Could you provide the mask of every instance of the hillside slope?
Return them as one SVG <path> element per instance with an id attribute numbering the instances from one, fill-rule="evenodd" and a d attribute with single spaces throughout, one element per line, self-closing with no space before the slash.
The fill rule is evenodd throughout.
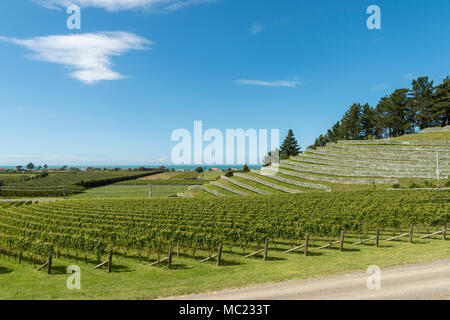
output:
<path id="1" fill-rule="evenodd" d="M 448 178 L 450 174 L 450 126 L 443 128 L 430 128 L 419 134 L 407 135 L 393 139 L 375 140 L 346 140 L 328 144 L 324 147 L 309 149 L 299 155 L 286 160 L 282 160 L 280 164 L 262 168 L 261 170 L 253 170 L 249 173 L 236 173 L 231 177 L 222 177 L 213 183 L 191 190 L 190 194 L 198 196 L 244 196 L 260 194 L 272 194 L 314 192 L 347 191 L 381 189 L 396 187 L 412 188 L 419 187 L 436 187 L 438 178 L 441 186 L 449 185 Z"/>

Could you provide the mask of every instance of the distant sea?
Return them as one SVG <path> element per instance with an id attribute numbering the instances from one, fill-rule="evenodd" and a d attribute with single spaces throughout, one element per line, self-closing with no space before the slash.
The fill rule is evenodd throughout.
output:
<path id="1" fill-rule="evenodd" d="M 168 169 L 183 170 L 194 170 L 199 167 L 201 167 L 207 170 L 211 168 L 216 168 L 220 170 L 225 170 L 231 168 L 241 169 L 244 165 L 179 165 L 157 164 L 151 165 L 79 165 L 69 165 L 66 167 L 74 167 L 82 169 L 87 167 L 102 168 L 112 169 L 114 168 L 127 169 L 132 168 L 130 169 L 135 169 L 140 167 L 153 168 L 159 168 L 161 165 Z M 59 169 L 64 165 L 50 166 L 49 164 L 48 169 Z M 16 169 L 16 166 L 1 166 L 0 164 L 0 168 L 9 169 Z M 261 165 L 249 165 L 248 167 L 252 169 L 257 169 L 261 167 Z"/>

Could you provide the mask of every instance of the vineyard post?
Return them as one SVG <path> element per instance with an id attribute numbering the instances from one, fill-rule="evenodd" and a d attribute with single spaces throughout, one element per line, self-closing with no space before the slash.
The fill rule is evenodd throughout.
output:
<path id="1" fill-rule="evenodd" d="M 172 255 L 173 247 L 171 246 L 169 247 L 168 260 L 168 269 L 172 268 L 171 267 L 172 261 Z"/>
<path id="2" fill-rule="evenodd" d="M 309 233 L 307 233 L 305 237 L 305 246 L 304 255 L 307 256 L 308 254 L 309 238 Z"/>
<path id="3" fill-rule="evenodd" d="M 219 243 L 218 253 L 217 262 L 217 266 L 220 266 L 221 264 L 222 248 L 222 243 Z"/>
<path id="4" fill-rule="evenodd" d="M 177 259 L 179 257 L 180 251 L 180 246 L 178 242 L 177 247 Z"/>
<path id="5" fill-rule="evenodd" d="M 47 269 L 48 274 L 51 274 L 52 262 L 52 256 L 53 252 L 51 250 L 48 257 L 48 271 Z"/>
<path id="6" fill-rule="evenodd" d="M 341 230 L 340 241 L 339 251 L 342 252 L 343 252 L 344 240 L 345 234 L 344 230 Z"/>
<path id="7" fill-rule="evenodd" d="M 412 243 L 413 241 L 413 224 L 410 225 L 409 238 L 409 243 Z"/>
<path id="8" fill-rule="evenodd" d="M 108 273 L 111 273 L 112 265 L 112 249 L 109 250 L 108 263 Z"/>
<path id="9" fill-rule="evenodd" d="M 377 228 L 376 231 L 376 246 L 378 249 L 379 245 L 380 229 L 381 228 Z"/>
<path id="10" fill-rule="evenodd" d="M 268 241 L 267 237 L 265 241 L 264 254 L 264 261 L 268 260 L 267 259 L 268 247 Z"/>
<path id="11" fill-rule="evenodd" d="M 445 222 L 443 226 L 443 238 L 444 242 L 446 240 L 447 226 L 447 222 Z"/>
<path id="12" fill-rule="evenodd" d="M 152 185 L 150 184 L 148 185 L 149 189 L 149 198 L 152 198 Z"/>

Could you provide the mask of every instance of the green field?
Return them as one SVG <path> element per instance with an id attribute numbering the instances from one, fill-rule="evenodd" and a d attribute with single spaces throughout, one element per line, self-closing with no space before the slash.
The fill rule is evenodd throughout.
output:
<path id="1" fill-rule="evenodd" d="M 149 190 L 148 186 L 144 185 L 110 185 L 108 186 L 90 189 L 87 190 L 82 193 L 70 196 L 71 199 L 110 198 L 149 198 Z M 164 197 L 175 196 L 179 192 L 184 192 L 187 190 L 187 186 L 170 185 L 152 185 L 152 197 L 156 198 L 159 197 Z"/>
<path id="2" fill-rule="evenodd" d="M 157 170 L 151 171 L 112 171 L 100 171 L 86 172 L 82 171 L 72 172 L 42 172 L 22 175 L 16 174 L 0 174 L 0 198 L 14 198 L 37 197 L 60 197 L 81 192 L 86 189 L 108 185 L 118 182 L 147 176 L 162 172 Z"/>
<path id="3" fill-rule="evenodd" d="M 390 139 L 391 140 L 412 141 L 416 140 L 419 141 L 428 141 L 432 140 L 443 141 L 450 141 L 450 131 L 443 131 L 441 132 L 426 132 L 415 134 L 404 135 L 399 137 Z"/>
<path id="4" fill-rule="evenodd" d="M 417 239 L 421 235 L 441 230 L 444 224 L 450 220 L 450 190 L 434 191 L 394 191 L 315 193 L 288 195 L 186 199 L 168 199 L 135 200 L 103 199 L 74 200 L 18 206 L 0 203 L 0 299 L 144 299 L 236 287 L 265 282 L 304 278 L 366 269 L 368 265 L 386 266 L 445 258 L 450 255 L 450 247 L 440 234 L 433 239 Z M 82 291 L 66 290 L 66 268 L 74 263 L 82 269 Z M 172 269 L 168 270 L 166 265 L 151 267 L 151 263 L 167 255 L 168 249 L 181 247 L 179 258 L 175 253 Z M 287 255 L 281 251 L 304 242 L 306 233 L 310 235 L 310 254 L 305 258 L 302 249 Z M 216 253 L 219 242 L 224 244 L 223 265 L 219 267 L 213 262 L 199 262 L 203 258 Z M 340 238 L 341 229 L 346 231 L 344 253 L 335 248 L 318 250 L 318 247 Z M 110 275 L 104 270 L 94 270 L 93 266 L 106 259 L 109 248 L 113 250 L 113 271 Z M 54 250 L 53 275 L 48 275 L 43 271 L 37 271 L 34 267 L 43 263 L 51 250 Z M 245 258 L 244 255 L 262 248 L 265 239 L 269 239 L 268 261 L 263 261 L 261 257 Z M 373 240 L 363 245 L 354 245 L 357 240 L 373 237 L 375 228 L 381 228 L 381 247 L 375 249 Z M 409 245 L 407 236 L 391 243 L 383 240 L 409 230 L 410 224 L 414 224 L 414 242 Z M 23 256 L 21 265 L 17 263 L 18 254 Z"/>
<path id="5" fill-rule="evenodd" d="M 172 185 L 176 186 L 177 185 L 181 186 L 186 185 L 201 185 L 210 183 L 210 181 L 208 180 L 172 180 L 173 179 L 167 180 L 162 180 L 140 179 L 135 179 L 133 180 L 129 180 L 116 183 L 116 185 L 150 185 L 148 184 L 155 185 Z"/>
<path id="6" fill-rule="evenodd" d="M 0 299 L 149 299 L 177 295 L 212 291 L 227 288 L 247 286 L 251 284 L 308 278 L 354 271 L 363 271 L 370 265 L 377 265 L 381 267 L 434 260 L 450 257 L 450 244 L 437 238 L 433 240 L 417 240 L 412 246 L 404 240 L 392 242 L 381 242 L 381 247 L 377 248 L 371 243 L 358 246 L 351 245 L 352 239 L 348 239 L 345 244 L 346 251 L 340 253 L 336 248 L 319 250 L 311 248 L 311 256 L 304 257 L 302 250 L 285 255 L 281 251 L 291 246 L 277 245 L 277 252 L 271 244 L 267 261 L 263 261 L 261 256 L 254 258 L 243 258 L 242 250 L 235 248 L 231 254 L 226 247 L 223 256 L 223 266 L 217 267 L 214 262 L 200 262 L 201 258 L 208 255 L 201 251 L 196 259 L 182 254 L 177 259 L 176 254 L 173 259 L 173 269 L 169 270 L 164 264 L 160 267 L 150 266 L 150 262 L 144 260 L 140 263 L 135 253 L 130 252 L 128 258 L 118 255 L 113 255 L 113 271 L 110 275 L 104 270 L 92 269 L 96 262 L 90 259 L 87 266 L 81 258 L 76 262 L 73 254 L 69 257 L 65 255 L 59 259 L 54 259 L 54 274 L 47 275 L 45 271 L 37 271 L 28 260 L 19 265 L 12 256 L 0 258 Z M 65 273 L 67 267 L 75 264 L 81 267 L 81 290 L 68 290 L 65 285 L 69 275 Z M 316 241 L 316 245 L 324 243 Z"/>

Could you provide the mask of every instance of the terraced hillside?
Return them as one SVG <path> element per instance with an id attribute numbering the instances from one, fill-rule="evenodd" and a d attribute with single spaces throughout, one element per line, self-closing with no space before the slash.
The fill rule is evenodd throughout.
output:
<path id="1" fill-rule="evenodd" d="M 428 129 L 419 134 L 404 136 L 396 139 L 341 141 L 314 149 L 307 149 L 306 152 L 277 164 L 247 173 L 236 173 L 231 177 L 223 177 L 209 184 L 192 188 L 196 196 L 228 196 L 232 195 L 243 196 L 258 194 L 295 193 L 310 192 L 329 192 L 335 190 L 356 190 L 378 188 L 384 189 L 391 188 L 395 185 L 405 187 L 409 184 L 425 183 L 429 187 L 436 185 L 438 177 L 441 185 L 448 184 L 448 177 L 450 173 L 450 127 Z"/>

